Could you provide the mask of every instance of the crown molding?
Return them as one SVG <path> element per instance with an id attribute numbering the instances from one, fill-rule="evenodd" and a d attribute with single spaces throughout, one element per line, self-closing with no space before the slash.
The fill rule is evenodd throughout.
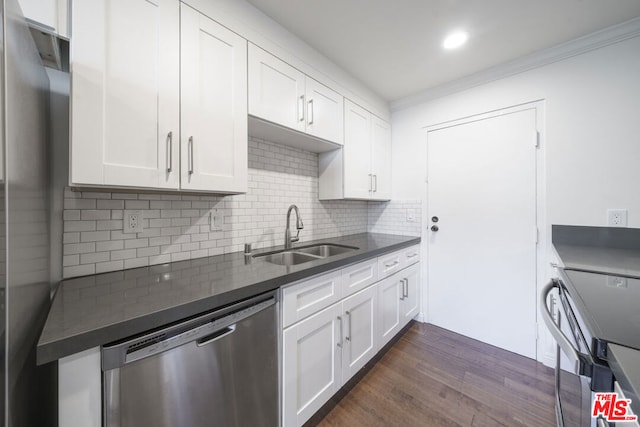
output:
<path id="1" fill-rule="evenodd" d="M 423 91 L 417 94 L 406 97 L 390 103 L 392 113 L 461 91 L 537 68 L 632 38 L 640 36 L 640 17 L 630 20 L 572 40 L 550 48 L 541 50 L 519 58 Z"/>

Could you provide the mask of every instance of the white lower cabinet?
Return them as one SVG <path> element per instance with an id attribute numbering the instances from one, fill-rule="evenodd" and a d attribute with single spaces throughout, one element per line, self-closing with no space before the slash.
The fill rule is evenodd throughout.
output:
<path id="1" fill-rule="evenodd" d="M 376 286 L 372 286 L 353 295 L 342 302 L 342 311 L 344 315 L 344 340 L 342 348 L 342 383 L 344 384 L 368 362 L 376 353 L 378 349 L 377 343 L 378 339 L 377 292 Z"/>
<path id="2" fill-rule="evenodd" d="M 402 329 L 401 320 L 401 285 L 399 275 L 394 275 L 383 280 L 378 284 L 379 317 L 380 321 L 379 329 L 380 333 L 380 347 L 384 346 L 392 338 Z"/>
<path id="3" fill-rule="evenodd" d="M 399 262 L 399 269 L 389 276 L 379 273 L 379 265 L 392 259 L 402 260 L 406 249 L 362 262 L 294 284 L 283 289 L 282 380 L 282 425 L 286 427 L 297 427 L 302 425 L 330 399 L 334 394 L 375 356 L 377 352 L 395 336 L 419 311 L 419 279 L 420 263 Z M 381 274 L 384 280 L 378 281 Z"/>
<path id="4" fill-rule="evenodd" d="M 404 292 L 401 299 L 401 323 L 402 327 L 405 325 L 418 314 L 419 310 L 420 269 L 419 264 L 414 264 L 398 273 L 401 279 L 401 281 L 404 280 Z"/>
<path id="5" fill-rule="evenodd" d="M 419 263 L 410 266 L 380 281 L 378 285 L 378 300 L 379 336 L 380 348 L 389 342 L 410 320 L 414 318 L 419 311 L 419 291 L 420 287 L 419 274 Z"/>
<path id="6" fill-rule="evenodd" d="M 284 330 L 283 339 L 283 419 L 283 426 L 299 426 L 309 419 L 337 390 L 367 363 L 377 353 L 377 295 L 376 286 L 372 286 Z"/>
<path id="7" fill-rule="evenodd" d="M 342 305 L 338 303 L 286 329 L 283 335 L 283 370 L 283 426 L 300 426 L 314 414 L 342 385 L 342 353 L 341 349 Z"/>

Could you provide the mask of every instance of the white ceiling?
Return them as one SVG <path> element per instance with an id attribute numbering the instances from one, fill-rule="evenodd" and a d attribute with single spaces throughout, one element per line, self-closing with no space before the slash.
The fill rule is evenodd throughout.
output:
<path id="1" fill-rule="evenodd" d="M 395 101 L 421 92 L 517 58 L 640 16 L 640 0 L 247 0 L 252 4 L 357 78 L 388 101 Z M 440 47 L 445 34 L 457 28 L 464 28 L 470 35 L 467 45 L 456 51 L 445 51 Z"/>

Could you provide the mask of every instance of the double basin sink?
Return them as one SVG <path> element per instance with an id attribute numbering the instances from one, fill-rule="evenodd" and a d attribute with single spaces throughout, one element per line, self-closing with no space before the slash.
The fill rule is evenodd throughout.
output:
<path id="1" fill-rule="evenodd" d="M 333 244 L 317 244 L 295 248 L 286 249 L 253 255 L 254 258 L 262 258 L 266 261 L 274 264 L 287 266 L 296 265 L 320 259 L 323 259 L 360 249 L 352 246 Z"/>

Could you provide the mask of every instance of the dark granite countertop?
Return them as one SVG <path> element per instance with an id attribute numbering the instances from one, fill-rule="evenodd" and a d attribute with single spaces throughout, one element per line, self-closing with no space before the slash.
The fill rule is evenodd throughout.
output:
<path id="1" fill-rule="evenodd" d="M 604 274 L 618 275 L 630 277 L 640 278 L 640 229 L 552 225 L 552 236 L 553 244 L 563 264 L 565 269 L 596 272 Z"/>
<path id="2" fill-rule="evenodd" d="M 365 233 L 301 243 L 297 246 L 328 242 L 358 247 L 355 251 L 294 266 L 283 266 L 269 263 L 260 258 L 246 260 L 242 252 L 71 279 L 62 282 L 57 291 L 37 346 L 37 364 L 44 364 L 81 351 L 137 334 L 248 298 L 298 280 L 419 243 L 419 237 Z"/>
<path id="3" fill-rule="evenodd" d="M 640 351 L 626 347 L 613 344 L 608 345 L 609 362 L 610 366 L 626 397 L 631 400 L 631 408 L 635 415 L 640 415 Z"/>

